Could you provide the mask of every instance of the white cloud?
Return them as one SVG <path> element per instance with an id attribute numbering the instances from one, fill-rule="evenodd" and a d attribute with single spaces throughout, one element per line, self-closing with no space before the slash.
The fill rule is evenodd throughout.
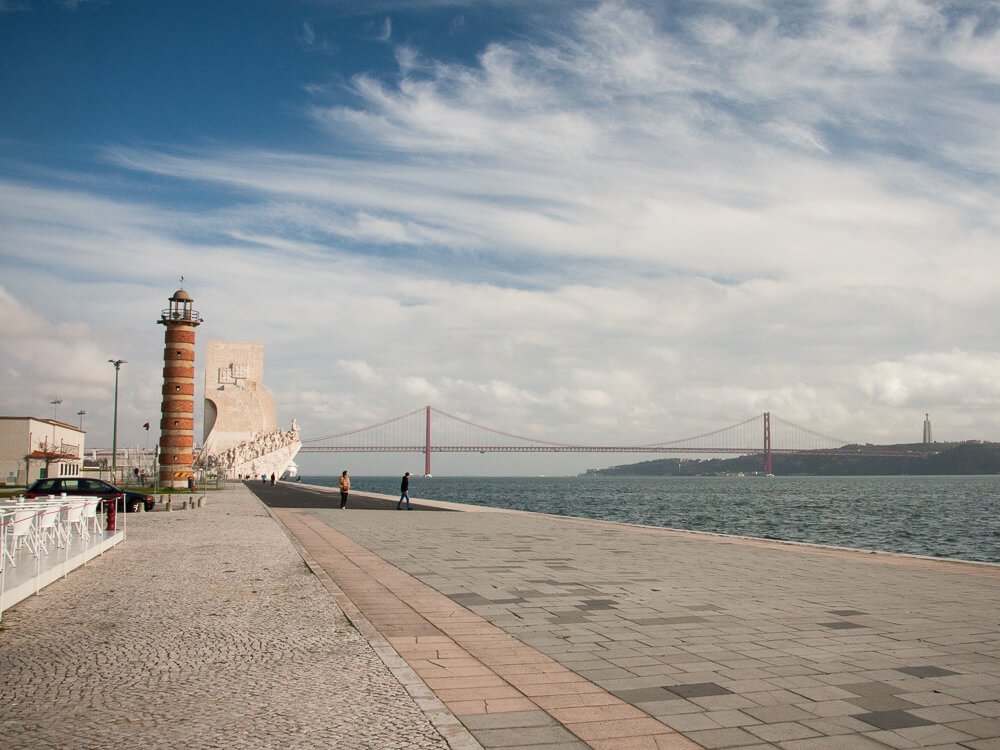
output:
<path id="1" fill-rule="evenodd" d="M 386 16 L 383 21 L 382 28 L 377 38 L 381 41 L 388 42 L 392 36 L 392 26 L 391 17 Z"/>
<path id="2" fill-rule="evenodd" d="M 96 343 L 94 333 L 88 324 L 67 320 L 51 320 L 45 315 L 46 297 L 34 297 L 29 300 L 18 299 L 8 288 L 0 286 L 0 354 L 4 362 L 4 376 L 0 381 L 0 412 L 10 415 L 48 417 L 57 416 L 61 421 L 77 423 L 76 411 L 83 409 L 89 413 L 89 403 L 107 398 L 113 382 L 108 358 Z M 59 398 L 63 403 L 54 411 L 49 402 Z"/>
<path id="3" fill-rule="evenodd" d="M 338 366 L 355 378 L 363 383 L 370 385 L 381 386 L 384 384 L 384 376 L 366 362 L 355 360 L 345 360 L 338 362 Z"/>
<path id="4" fill-rule="evenodd" d="M 312 24 L 307 21 L 303 21 L 302 26 L 302 31 L 300 41 L 307 46 L 311 46 L 315 42 L 316 36 L 315 30 Z"/>
<path id="5" fill-rule="evenodd" d="M 879 361 L 863 369 L 859 375 L 859 382 L 865 392 L 875 403 L 893 406 L 910 406 L 918 408 L 932 408 L 939 405 L 950 405 L 965 409 L 988 409 L 992 411 L 1000 407 L 1000 384 L 996 376 L 1000 363 L 1000 352 L 972 352 L 954 350 L 941 352 L 911 354 L 899 360 Z"/>
<path id="6" fill-rule="evenodd" d="M 339 52 L 337 44 L 331 39 L 329 35 L 317 30 L 315 24 L 307 20 L 302 22 L 301 29 L 296 38 L 300 46 L 305 50 L 329 55 L 333 55 Z"/>
<path id="7" fill-rule="evenodd" d="M 428 379 L 418 376 L 406 376 L 401 379 L 401 386 L 404 393 L 415 398 L 422 402 L 432 402 L 440 396 L 440 392 Z"/>
<path id="8" fill-rule="evenodd" d="M 995 27 L 989 30 L 980 30 L 975 19 L 967 18 L 958 23 L 950 34 L 946 35 L 943 44 L 944 57 L 958 67 L 980 74 L 995 84 L 1000 78 L 1000 72 L 996 63 L 1000 56 L 1000 28 Z"/>

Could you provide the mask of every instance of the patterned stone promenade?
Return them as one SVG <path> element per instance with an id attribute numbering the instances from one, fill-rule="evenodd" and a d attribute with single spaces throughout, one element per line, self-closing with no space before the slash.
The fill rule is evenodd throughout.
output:
<path id="1" fill-rule="evenodd" d="M 128 515 L 128 540 L 4 613 L 0 628 L 0 747 L 5 750 L 226 749 L 291 748 L 448 748 L 441 731 L 429 719 L 438 702 L 425 702 L 423 711 L 367 640 L 352 625 L 263 505 L 244 487 L 208 494 L 206 507 L 195 510 Z"/>
<path id="2" fill-rule="evenodd" d="M 780 748 L 787 750 L 932 747 L 1000 750 L 1000 567 L 834 550 L 476 508 L 466 512 L 398 512 L 385 499 L 353 497 L 349 510 L 338 510 L 336 493 L 282 484 L 249 486 L 272 507 L 266 509 L 244 486 L 211 495 L 205 509 L 129 516 L 129 541 L 8 611 L 0 625 L 0 748 L 507 748 L 561 749 Z M 447 504 L 417 501 L 422 509 L 454 509 Z"/>
<path id="3" fill-rule="evenodd" d="M 923 747 L 983 750 L 1000 748 L 1000 567 L 838 550 L 508 512 L 423 513 L 325 508 L 274 510 L 301 544 L 311 564 L 322 570 L 485 748 L 782 748 L 786 750 Z"/>

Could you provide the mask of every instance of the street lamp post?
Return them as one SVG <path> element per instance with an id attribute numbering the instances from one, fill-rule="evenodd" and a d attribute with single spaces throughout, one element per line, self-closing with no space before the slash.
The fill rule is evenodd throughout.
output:
<path id="1" fill-rule="evenodd" d="M 86 414 L 86 410 L 81 410 L 77 412 L 77 414 L 80 418 L 79 423 L 79 428 L 82 433 L 83 422 L 83 418 Z"/>
<path id="2" fill-rule="evenodd" d="M 114 408 L 113 436 L 112 459 L 112 484 L 116 481 L 117 438 L 117 421 L 119 372 L 121 365 L 127 363 L 125 360 L 108 360 L 115 368 L 115 385 Z"/>
<path id="3" fill-rule="evenodd" d="M 62 403 L 61 399 L 57 398 L 49 402 L 54 408 L 54 414 L 52 428 L 52 446 L 51 450 L 56 451 L 55 444 L 56 446 L 55 439 L 56 427 L 55 422 L 57 422 L 58 406 Z M 49 466 L 47 462 L 46 467 Z"/>

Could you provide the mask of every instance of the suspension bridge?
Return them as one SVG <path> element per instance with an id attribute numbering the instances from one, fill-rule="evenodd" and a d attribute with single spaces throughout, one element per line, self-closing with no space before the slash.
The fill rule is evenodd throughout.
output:
<path id="1" fill-rule="evenodd" d="M 765 474 L 773 474 L 773 456 L 803 454 L 854 457 L 918 457 L 928 452 L 861 445 L 826 435 L 794 424 L 768 412 L 729 426 L 690 437 L 640 445 L 585 445 L 550 441 L 523 436 L 477 424 L 428 405 L 414 411 L 370 425 L 331 435 L 303 440 L 301 453 L 366 453 L 423 453 L 425 458 L 425 475 L 431 475 L 431 457 L 433 453 L 576 453 L 761 455 Z"/>

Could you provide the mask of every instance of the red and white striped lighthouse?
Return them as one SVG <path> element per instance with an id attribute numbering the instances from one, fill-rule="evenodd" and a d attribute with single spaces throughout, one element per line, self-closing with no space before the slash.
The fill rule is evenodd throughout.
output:
<path id="1" fill-rule="evenodd" d="M 160 435 L 159 478 L 162 487 L 187 488 L 189 479 L 193 477 L 195 357 L 195 328 L 202 322 L 199 313 L 192 309 L 193 301 L 185 290 L 179 289 L 169 299 L 169 307 L 161 312 L 159 323 L 166 327 L 165 340 Z"/>

